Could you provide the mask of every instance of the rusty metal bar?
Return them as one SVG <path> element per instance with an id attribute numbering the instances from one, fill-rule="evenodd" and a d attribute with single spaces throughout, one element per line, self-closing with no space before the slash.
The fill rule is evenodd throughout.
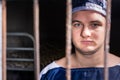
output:
<path id="1" fill-rule="evenodd" d="M 35 68 L 35 80 L 40 80 L 39 76 L 40 70 L 40 65 L 39 67 L 40 63 L 40 56 L 39 55 L 40 51 L 38 50 L 40 50 L 39 45 L 40 44 L 39 39 L 39 0 L 34 0 L 33 5 L 34 9 L 33 14 L 34 12 L 34 30 L 35 44 L 34 42 L 35 46 L 34 44 L 35 49 L 34 60 L 35 58 L 34 66 L 35 64 L 34 70 Z"/>
<path id="2" fill-rule="evenodd" d="M 71 66 L 71 62 L 70 64 L 71 60 L 70 62 L 71 58 L 70 60 L 71 50 L 71 46 L 72 48 L 71 43 L 71 32 L 72 28 L 71 30 L 72 16 L 72 1 L 71 0 L 67 0 L 66 7 L 67 7 L 66 12 L 67 13 L 66 16 L 66 57 L 67 61 L 66 66 L 67 64 L 66 78 L 67 80 L 71 80 L 71 70 L 70 72 Z"/>
<path id="3" fill-rule="evenodd" d="M 7 9 L 6 4 L 6 0 L 2 0 L 2 80 L 6 80 L 6 28 L 7 24 L 5 23 L 7 23 L 6 20 L 7 22 L 6 17 L 6 7 Z"/>
<path id="4" fill-rule="evenodd" d="M 0 53 L 1 51 L 0 56 L 0 80 L 2 80 L 2 0 L 0 0 L 0 22 L 1 20 L 0 25 L 0 45 L 1 43 L 0 48 Z"/>
<path id="5" fill-rule="evenodd" d="M 111 22 L 111 0 L 107 0 L 107 10 L 106 14 L 107 12 L 106 21 L 107 19 L 106 23 L 106 27 L 105 40 L 105 47 L 104 60 L 104 80 L 109 80 L 109 74 L 108 70 L 109 72 L 108 63 L 108 58 L 107 54 L 109 53 L 109 46 L 110 36 Z"/>

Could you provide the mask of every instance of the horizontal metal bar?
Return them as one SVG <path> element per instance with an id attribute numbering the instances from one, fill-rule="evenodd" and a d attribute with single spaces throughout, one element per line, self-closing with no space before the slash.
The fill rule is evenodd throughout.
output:
<path id="1" fill-rule="evenodd" d="M 21 47 L 15 48 L 9 48 L 8 46 L 7 50 L 21 50 L 30 51 L 34 51 L 34 48 L 28 48 L 24 47 L 26 48 Z"/>
<path id="2" fill-rule="evenodd" d="M 29 69 L 31 68 L 7 68 L 7 70 L 14 71 L 34 71 L 34 68 Z"/>
<path id="3" fill-rule="evenodd" d="M 20 61 L 33 62 L 34 60 L 35 59 L 31 59 L 21 58 L 7 58 L 7 61 Z"/>
<path id="4" fill-rule="evenodd" d="M 30 38 L 34 43 L 34 37 L 31 35 L 27 33 L 17 32 L 9 32 L 8 31 L 7 36 L 22 36 Z"/>

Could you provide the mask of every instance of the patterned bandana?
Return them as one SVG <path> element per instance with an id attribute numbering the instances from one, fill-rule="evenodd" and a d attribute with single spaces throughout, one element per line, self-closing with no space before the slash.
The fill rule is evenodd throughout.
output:
<path id="1" fill-rule="evenodd" d="M 83 10 L 91 10 L 96 11 L 104 15 L 105 17 L 106 15 L 106 0 L 72 0 L 72 13 Z"/>

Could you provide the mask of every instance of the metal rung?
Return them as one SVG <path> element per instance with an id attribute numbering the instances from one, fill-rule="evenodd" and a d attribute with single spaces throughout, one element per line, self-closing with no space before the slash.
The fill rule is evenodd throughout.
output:
<path id="1" fill-rule="evenodd" d="M 33 62 L 35 60 L 31 59 L 19 58 L 7 58 L 7 61 L 26 61 Z"/>
<path id="2" fill-rule="evenodd" d="M 22 33 L 24 32 L 20 33 L 22 32 L 9 32 L 8 31 L 7 36 L 19 36 L 26 37 L 30 38 L 34 43 L 34 37 L 31 35 L 27 33 Z"/>
<path id="3" fill-rule="evenodd" d="M 34 71 L 34 69 L 30 68 L 32 69 L 26 68 L 7 68 L 7 70 L 9 70 L 13 71 L 11 70 L 16 71 Z"/>
<path id="4" fill-rule="evenodd" d="M 20 48 L 21 47 L 17 48 L 7 48 L 7 50 L 21 50 L 30 51 L 34 51 L 34 48 L 22 48 L 24 47 Z"/>

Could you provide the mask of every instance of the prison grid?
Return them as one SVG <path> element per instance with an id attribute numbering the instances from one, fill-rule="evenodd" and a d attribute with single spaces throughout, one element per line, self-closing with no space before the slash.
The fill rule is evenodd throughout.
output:
<path id="1" fill-rule="evenodd" d="M 39 62 L 40 64 L 39 60 L 40 62 L 39 51 L 40 53 L 39 48 L 40 47 L 38 43 L 40 43 L 39 40 L 39 34 L 40 36 L 39 29 L 39 2 L 38 0 L 34 0 L 33 4 L 34 10 L 33 9 L 34 17 L 34 21 L 33 19 L 34 25 L 34 29 L 35 43 L 34 48 L 35 46 L 35 52 L 34 56 L 35 60 L 35 64 L 33 65 L 35 65 L 34 69 L 35 67 L 34 71 L 35 69 L 35 80 L 39 80 L 39 73 L 40 69 Z M 67 6 L 66 11 L 67 15 L 66 20 L 66 49 L 67 65 L 67 71 L 66 76 L 67 80 L 71 80 L 70 67 L 71 67 L 70 64 L 71 64 L 70 62 L 71 46 L 72 48 L 71 43 L 71 19 L 72 13 L 71 9 L 72 7 L 72 3 L 71 5 L 72 1 L 71 0 L 67 0 L 66 5 Z M 6 72 L 6 28 L 7 24 L 5 23 L 7 23 L 6 16 L 7 16 L 6 11 L 7 6 L 6 5 L 6 0 L 2 0 L 2 15 L 1 13 L 2 17 L 2 74 L 0 76 L 2 77 L 0 77 L 1 79 L 0 80 L 6 80 L 6 75 L 7 77 Z M 105 66 L 104 74 L 105 72 L 104 76 L 104 80 L 109 80 L 108 77 L 109 76 L 108 72 L 107 61 L 108 61 L 106 53 L 107 54 L 109 50 L 109 39 L 110 33 L 111 15 L 110 17 L 111 13 L 111 0 L 107 0 L 107 15 L 106 20 L 107 18 L 107 24 L 105 25 L 109 27 L 109 29 L 106 29 L 105 40 L 105 55 L 104 53 L 105 59 L 104 64 L 105 65 L 104 68 Z"/>

